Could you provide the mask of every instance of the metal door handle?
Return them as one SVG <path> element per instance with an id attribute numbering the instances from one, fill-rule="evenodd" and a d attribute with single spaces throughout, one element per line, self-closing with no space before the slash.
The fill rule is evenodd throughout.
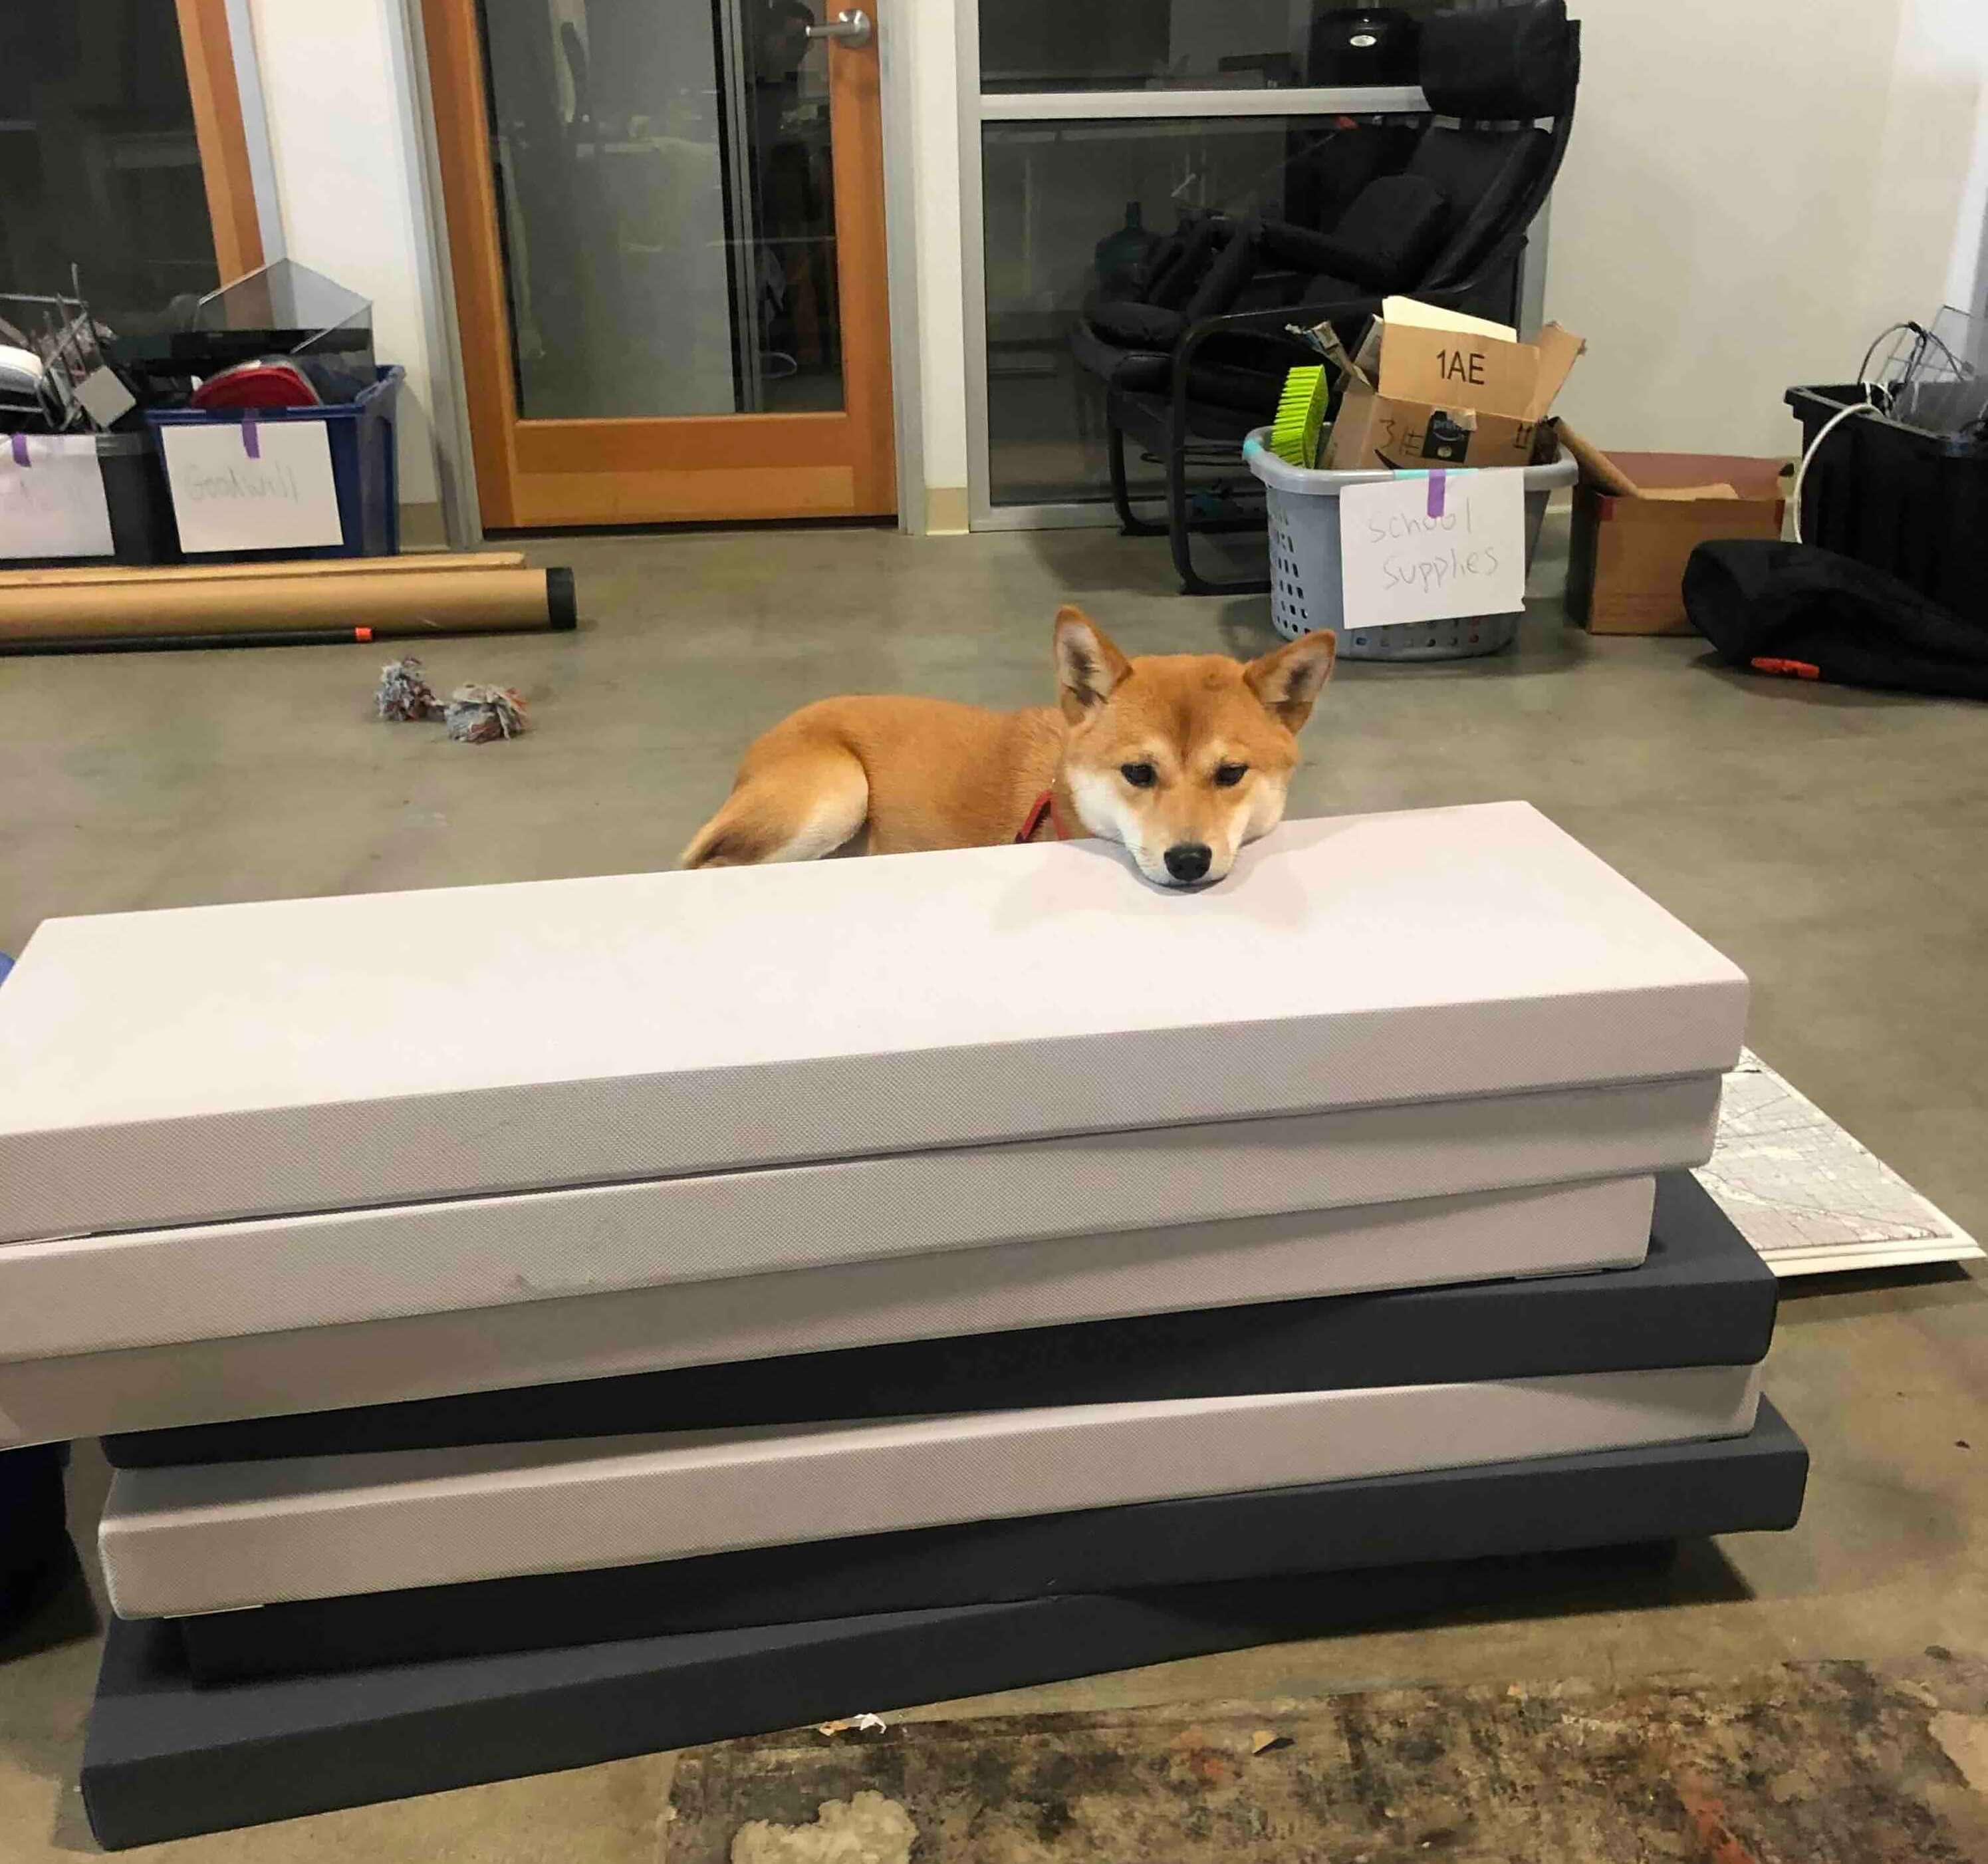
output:
<path id="1" fill-rule="evenodd" d="M 859 9 L 840 12 L 832 22 L 825 25 L 810 25 L 806 29 L 808 39 L 836 40 L 855 50 L 869 45 L 873 37 L 873 24 L 867 13 Z"/>

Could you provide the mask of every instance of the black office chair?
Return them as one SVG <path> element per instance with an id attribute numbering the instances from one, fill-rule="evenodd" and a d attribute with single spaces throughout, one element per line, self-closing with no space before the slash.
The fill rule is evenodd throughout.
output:
<path id="1" fill-rule="evenodd" d="M 1258 528 L 1260 516 L 1192 518 L 1188 477 L 1190 465 L 1234 462 L 1242 438 L 1272 418 L 1287 368 L 1319 357 L 1292 330 L 1330 322 L 1351 344 L 1388 295 L 1404 293 L 1439 305 L 1508 318 L 1527 230 L 1550 193 L 1570 135 L 1579 72 L 1579 25 L 1567 19 L 1565 0 L 1530 0 L 1530 5 L 1434 15 L 1422 24 L 1420 81 L 1432 115 L 1402 171 L 1367 181 L 1328 232 L 1215 215 L 1192 216 L 1149 258 L 1122 295 L 1088 301 L 1072 340 L 1079 365 L 1104 383 L 1111 488 L 1123 535 L 1167 535 L 1185 594 L 1262 593 L 1267 579 L 1209 580 L 1193 564 L 1192 533 Z M 1128 434 L 1166 469 L 1167 523 L 1148 523 L 1132 510 L 1124 449 Z"/>

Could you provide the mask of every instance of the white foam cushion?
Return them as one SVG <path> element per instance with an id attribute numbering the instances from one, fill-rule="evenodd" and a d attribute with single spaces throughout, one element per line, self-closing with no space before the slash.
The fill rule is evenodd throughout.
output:
<path id="1" fill-rule="evenodd" d="M 112 1314 L 127 1337 L 154 1343 L 0 1359 L 0 1443 L 35 1442 L 395 1401 L 1011 1328 L 1476 1279 L 1490 1274 L 1544 1275 L 1639 1264 L 1648 1247 L 1654 1186 L 1645 1177 L 1209 1223 L 1198 1223 L 850 1262 L 780 1273 L 658 1285 L 400 1318 L 320 1324 L 336 1274 L 289 1305 L 314 1280 L 307 1252 L 285 1254 L 281 1273 L 245 1269 L 191 1290 L 151 1270 L 141 1251 L 104 1243 L 22 1246 L 0 1264 L 0 1333 L 51 1346 L 103 1338 Z M 52 1273 L 37 1284 L 7 1271 L 102 1252 L 86 1283 Z M 161 1344 L 191 1322 L 196 1338 Z"/>
<path id="2" fill-rule="evenodd" d="M 1711 1149 L 1721 1084 L 1707 1078 L 1097 1135 L 482 1199 L 468 1199 L 21 1245 L 0 1250 L 0 1358 L 38 1357 L 445 1311 L 1118 1230 L 1348 1207 L 1653 1172 L 1702 1162 Z M 1466 1278 L 1516 1272 L 1488 1235 L 1476 1253 L 1459 1250 Z M 1618 1233 L 1608 1240 L 1611 1254 L 1641 1247 L 1641 1239 Z M 1321 1257 L 1318 1293 L 1334 1291 L 1330 1260 Z"/>
<path id="3" fill-rule="evenodd" d="M 1067 1407 L 861 1424 L 679 1433 L 675 1436 L 119 1471 L 101 1523 L 99 1543 L 113 1604 L 121 1616 L 169 1615 L 514 1575 L 619 1565 L 788 1541 L 1746 1433 L 1758 1406 L 1757 1368 L 1715 1368 L 1554 1376 L 1530 1380 Z"/>
<path id="4" fill-rule="evenodd" d="M 18 1240 L 1118 1130 L 1722 1074 L 1738 1057 L 1746 993 L 1743 976 L 1702 940 L 1528 806 L 1509 803 L 1290 824 L 1245 852 L 1223 885 L 1192 898 L 1155 891 L 1100 844 L 1056 844 L 688 874 L 646 875 L 50 921 L 36 932 L 0 1000 L 0 1240 Z"/>

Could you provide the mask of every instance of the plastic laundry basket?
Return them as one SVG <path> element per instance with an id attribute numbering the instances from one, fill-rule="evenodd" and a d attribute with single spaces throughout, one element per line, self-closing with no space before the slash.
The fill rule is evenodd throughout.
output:
<path id="1" fill-rule="evenodd" d="M 1270 451 L 1268 428 L 1252 432 L 1243 445 L 1245 462 L 1266 488 L 1273 590 L 1273 621 L 1278 632 L 1290 640 L 1323 628 L 1337 634 L 1340 654 L 1351 658 L 1393 661 L 1445 660 L 1492 654 L 1510 646 L 1516 636 L 1516 613 L 1368 629 L 1347 628 L 1343 607 L 1338 493 L 1346 485 L 1384 481 L 1394 476 L 1384 470 L 1326 471 L 1292 466 Z M 1575 483 L 1578 468 L 1564 456 L 1554 464 L 1524 468 L 1525 480 L 1526 562 L 1530 570 L 1550 493 Z"/>

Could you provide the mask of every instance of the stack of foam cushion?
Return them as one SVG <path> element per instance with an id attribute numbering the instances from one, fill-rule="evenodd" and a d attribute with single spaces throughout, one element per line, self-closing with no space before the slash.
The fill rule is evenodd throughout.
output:
<path id="1" fill-rule="evenodd" d="M 1425 1565 L 1787 1525 L 1798 1510 L 1805 1460 L 1761 1399 L 1772 1280 L 1682 1170 L 1709 1152 L 1722 1074 L 1737 1057 L 1746 986 L 1693 935 L 1530 809 L 1516 804 L 1287 824 L 1197 897 L 1151 890 L 1114 853 L 1084 844 L 52 922 L 32 942 L 0 1007 L 0 1426 L 8 1441 L 105 1434 L 117 1467 L 100 1548 L 115 1610 L 86 1763 L 85 1792 L 100 1837 L 126 1843 L 1362 1622 L 1415 1604 Z"/>

